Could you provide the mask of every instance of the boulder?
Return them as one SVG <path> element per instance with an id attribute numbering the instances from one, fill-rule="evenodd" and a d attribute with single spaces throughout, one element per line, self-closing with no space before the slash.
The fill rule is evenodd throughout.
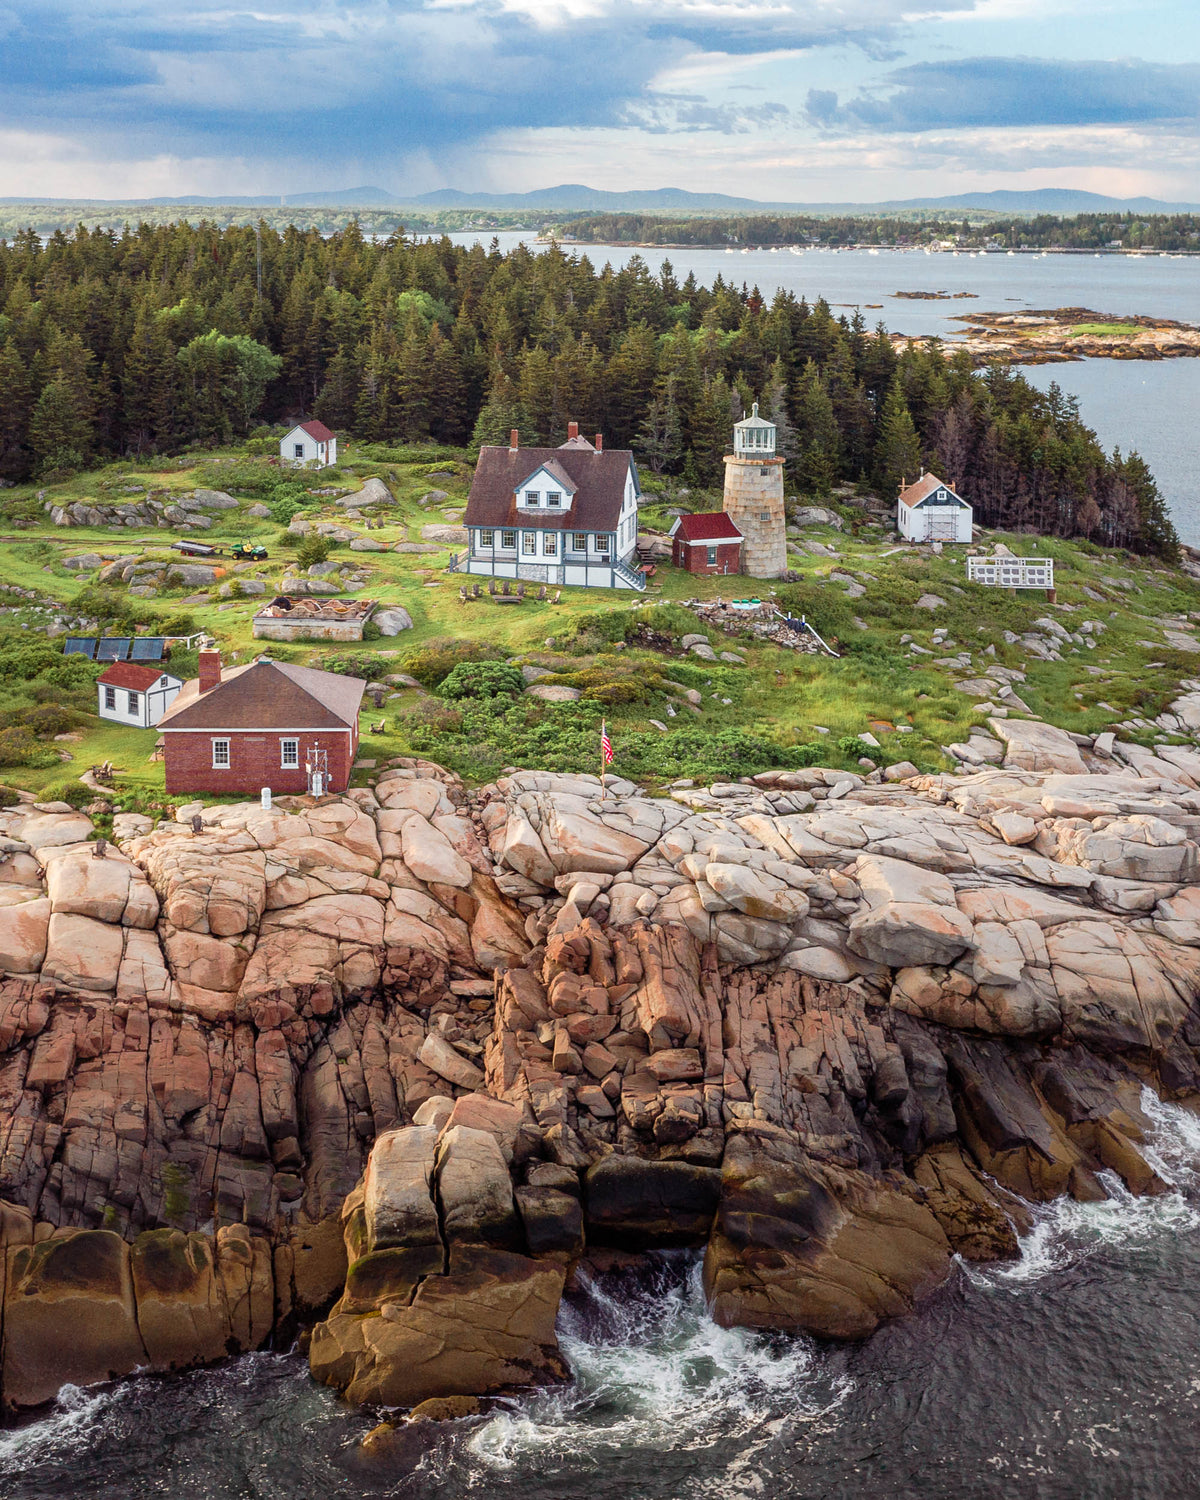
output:
<path id="1" fill-rule="evenodd" d="M 391 605 L 385 608 L 376 610 L 370 620 L 380 631 L 384 637 L 393 637 L 405 630 L 413 628 L 413 622 L 407 610 L 397 605 Z"/>
<path id="2" fill-rule="evenodd" d="M 1071 775 L 1086 774 L 1086 769 L 1079 748 L 1066 732 L 1038 721 L 994 718 L 988 721 L 992 732 L 1007 745 L 1004 765 L 1028 771 L 1064 772 Z"/>
<path id="3" fill-rule="evenodd" d="M 674 1160 L 651 1160 L 616 1154 L 605 1157 L 590 1167 L 585 1177 L 585 1208 L 588 1242 L 631 1249 L 700 1244 L 708 1237 L 720 1194 L 720 1173 L 712 1168 Z"/>
<path id="4" fill-rule="evenodd" d="M 225 492 L 209 489 L 196 489 L 190 497 L 185 497 L 179 502 L 189 509 L 186 505 L 186 498 L 190 498 L 196 506 L 202 509 L 226 510 L 237 508 L 238 502 L 233 496 Z"/>
<path id="5" fill-rule="evenodd" d="M 49 918 L 46 955 L 43 963 L 42 978 L 66 989 L 98 993 L 115 991 L 124 947 L 123 933 L 121 927 L 73 913 L 55 913 Z"/>
<path id="6" fill-rule="evenodd" d="M 484 1073 L 436 1032 L 430 1032 L 422 1043 L 419 1054 L 420 1062 L 446 1081 L 468 1090 L 477 1089 L 483 1085 Z"/>
<path id="7" fill-rule="evenodd" d="M 9 1252 L 4 1303 L 3 1400 L 9 1410 L 35 1406 L 52 1400 L 64 1384 L 87 1386 L 123 1377 L 149 1362 L 138 1328 L 129 1248 L 115 1232 L 85 1229 L 33 1245 L 19 1246 Z"/>
<path id="8" fill-rule="evenodd" d="M 825 1339 L 864 1338 L 884 1320 L 907 1313 L 950 1274 L 950 1244 L 932 1212 L 917 1201 L 862 1173 L 816 1163 L 780 1130 L 768 1128 L 740 1130 L 727 1138 L 717 1218 L 705 1257 L 704 1284 L 714 1319 L 721 1326 L 803 1331 Z"/>
<path id="9" fill-rule="evenodd" d="M 46 952 L 52 903 L 46 898 L 37 898 L 0 907 L 0 974 L 17 975 L 36 975 L 42 968 Z"/>

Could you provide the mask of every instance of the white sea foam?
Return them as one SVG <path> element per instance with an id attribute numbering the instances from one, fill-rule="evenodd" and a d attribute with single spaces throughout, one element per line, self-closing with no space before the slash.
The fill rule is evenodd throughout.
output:
<path id="1" fill-rule="evenodd" d="M 87 1390 L 68 1384 L 60 1389 L 53 1410 L 43 1418 L 10 1430 L 0 1431 L 0 1474 L 10 1465 L 23 1464 L 36 1457 L 88 1448 L 93 1435 L 101 1429 L 106 1411 L 122 1394 L 121 1388 L 107 1388 L 99 1391 Z"/>
<path id="2" fill-rule="evenodd" d="M 975 1285 L 1016 1288 L 1071 1265 L 1104 1248 L 1200 1228 L 1200 1212 L 1194 1199 L 1200 1198 L 1200 1118 L 1177 1105 L 1162 1102 L 1148 1087 L 1142 1093 L 1141 1106 L 1153 1129 L 1138 1149 L 1172 1190 L 1158 1195 L 1134 1196 L 1115 1173 L 1105 1171 L 1099 1174 L 1109 1198 L 1098 1203 L 1080 1203 L 1066 1197 L 1034 1208 L 1034 1227 L 1021 1238 L 1021 1259 L 1015 1262 L 964 1268 Z"/>
<path id="3" fill-rule="evenodd" d="M 746 1330 L 720 1328 L 709 1315 L 701 1286 L 699 1261 L 692 1262 L 685 1273 L 627 1296 L 592 1282 L 582 1305 L 565 1305 L 559 1324 L 559 1343 L 575 1377 L 572 1386 L 541 1392 L 494 1416 L 469 1440 L 472 1453 L 490 1467 L 508 1468 L 535 1455 L 594 1453 L 642 1447 L 673 1450 L 707 1448 L 720 1439 L 773 1438 L 777 1417 L 813 1415 L 844 1398 L 850 1382 L 832 1382 L 819 1373 L 814 1346 L 809 1340 L 772 1338 Z"/>

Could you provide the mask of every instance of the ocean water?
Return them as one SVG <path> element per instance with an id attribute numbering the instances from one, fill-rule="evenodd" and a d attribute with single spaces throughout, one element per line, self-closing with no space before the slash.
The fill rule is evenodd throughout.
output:
<path id="1" fill-rule="evenodd" d="M 103 1391 L 66 1391 L 52 1412 L 0 1434 L 0 1495 L 6 1500 L 138 1500 L 157 1495 L 179 1500 L 473 1500 L 775 1500 L 775 1496 L 833 1500 L 990 1500 L 1017 1496 L 1043 1500 L 1184 1500 L 1200 1492 L 1200 1120 L 1147 1097 L 1155 1128 L 1151 1150 L 1172 1191 L 1155 1198 L 1133 1199 L 1113 1180 L 1108 1203 L 1039 1207 L 1019 1262 L 990 1268 L 957 1266 L 949 1283 L 915 1316 L 886 1327 L 858 1346 L 830 1348 L 809 1340 L 718 1329 L 706 1314 L 695 1256 L 665 1254 L 643 1278 L 604 1278 L 564 1303 L 559 1337 L 575 1376 L 572 1384 L 511 1399 L 482 1417 L 408 1429 L 380 1461 L 364 1458 L 358 1443 L 375 1418 L 350 1411 L 309 1381 L 299 1356 L 259 1354 L 178 1378 L 133 1380 Z"/>
<path id="2" fill-rule="evenodd" d="M 1200 323 L 1200 257 L 1055 255 L 790 250 L 640 249 L 606 246 L 579 247 L 597 265 L 622 265 L 639 253 L 654 271 L 669 258 L 680 281 L 691 271 L 706 285 L 717 276 L 758 288 L 769 299 L 780 286 L 813 301 L 821 295 L 841 313 L 860 308 L 870 327 L 881 321 L 890 331 L 952 339 L 963 330 L 958 316 L 974 311 L 1018 311 L 1076 306 L 1116 315 L 1143 315 Z M 1042 390 L 1053 381 L 1080 399 L 1081 414 L 1107 449 L 1138 450 L 1153 470 L 1183 541 L 1200 547 L 1200 489 L 1195 434 L 1200 427 L 1200 358 L 1157 362 L 1094 360 L 1028 368 L 1024 373 Z M 973 292 L 974 300 L 916 301 L 895 298 L 896 291 Z M 511 231 L 496 236 L 505 251 L 532 236 Z M 490 242 L 490 233 L 452 235 L 458 243 Z"/>

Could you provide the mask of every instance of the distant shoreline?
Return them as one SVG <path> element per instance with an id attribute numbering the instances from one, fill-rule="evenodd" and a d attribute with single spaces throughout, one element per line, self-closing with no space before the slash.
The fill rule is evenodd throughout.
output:
<path id="1" fill-rule="evenodd" d="M 1200 259 L 1200 249 L 1171 251 L 1116 248 L 1037 247 L 992 249 L 981 248 L 966 250 L 923 245 L 877 244 L 863 242 L 834 246 L 818 244 L 800 245 L 789 243 L 745 245 L 721 243 L 669 242 L 611 239 L 600 241 L 584 241 L 557 235 L 538 234 L 536 243 L 547 246 L 554 244 L 565 250 L 586 250 L 590 248 L 608 248 L 685 251 L 710 250 L 737 254 L 763 252 L 807 254 L 811 251 L 822 253 L 841 253 L 855 251 L 882 253 L 943 255 L 962 258 L 1023 256 L 1037 258 L 1050 255 L 1062 255 L 1086 258 L 1119 257 L 1142 259 L 1161 258 L 1171 259 L 1192 258 Z M 472 230 L 460 230 L 455 233 L 468 233 Z"/>

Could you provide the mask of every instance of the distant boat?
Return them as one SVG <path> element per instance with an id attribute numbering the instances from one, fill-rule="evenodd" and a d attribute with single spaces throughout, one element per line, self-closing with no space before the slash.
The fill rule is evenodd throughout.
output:
<path id="1" fill-rule="evenodd" d="M 880 254 L 880 250 L 872 248 L 868 250 L 868 254 L 871 255 L 876 256 Z"/>
<path id="2" fill-rule="evenodd" d="M 1015 252 L 1011 250 L 1007 251 L 1007 255 L 1011 257 L 1015 255 Z"/>

